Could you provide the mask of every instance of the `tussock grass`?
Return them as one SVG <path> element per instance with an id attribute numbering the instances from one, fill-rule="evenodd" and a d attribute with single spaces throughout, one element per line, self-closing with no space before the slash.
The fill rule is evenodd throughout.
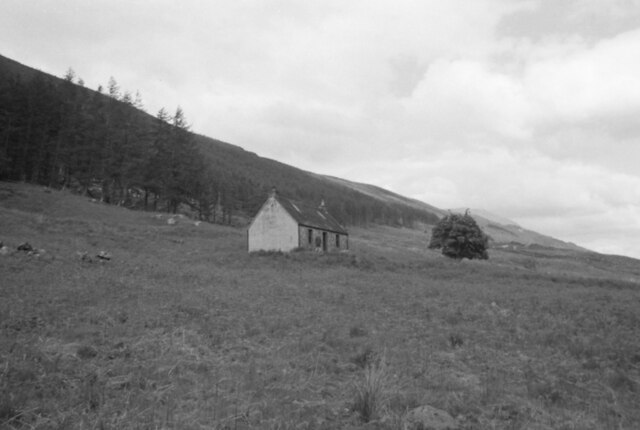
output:
<path id="1" fill-rule="evenodd" d="M 389 394 L 391 381 L 384 355 L 367 358 L 362 378 L 354 383 L 354 398 L 352 408 L 358 414 L 362 421 L 366 423 L 381 418 L 388 408 Z"/>
<path id="2" fill-rule="evenodd" d="M 461 264 L 427 250 L 423 233 L 383 228 L 351 231 L 349 254 L 323 255 L 308 253 L 248 255 L 245 251 L 246 238 L 244 230 L 202 224 L 198 227 L 184 219 L 173 227 L 151 214 L 103 206 L 69 194 L 14 184 L 0 184 L 0 240 L 12 248 L 26 241 L 47 252 L 37 257 L 18 252 L 0 258 L 0 428 L 15 429 L 46 428 L 165 429 L 401 428 L 402 413 L 426 403 L 457 416 L 463 429 L 640 429 L 640 290 L 634 279 L 640 271 L 629 259 L 611 259 L 611 268 L 600 258 L 580 256 L 526 255 L 493 250 L 489 262 Z M 78 251 L 94 255 L 104 250 L 113 256 L 107 263 L 89 263 L 79 258 Z M 535 271 L 523 266 L 523 259 L 536 258 Z M 384 366 L 375 358 L 385 350 Z"/>

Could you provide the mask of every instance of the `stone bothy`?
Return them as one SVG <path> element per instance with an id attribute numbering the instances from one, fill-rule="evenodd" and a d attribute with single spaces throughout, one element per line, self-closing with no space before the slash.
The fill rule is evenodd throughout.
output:
<path id="1" fill-rule="evenodd" d="M 248 251 L 277 251 L 288 252 L 298 248 L 329 252 L 348 250 L 348 232 L 341 226 L 339 222 L 328 213 L 323 201 L 315 208 L 291 201 L 277 194 L 274 189 L 248 227 Z"/>

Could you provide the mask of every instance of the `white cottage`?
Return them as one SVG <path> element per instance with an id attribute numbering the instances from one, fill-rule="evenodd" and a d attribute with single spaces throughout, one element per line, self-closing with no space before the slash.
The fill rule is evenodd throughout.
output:
<path id="1" fill-rule="evenodd" d="M 298 248 L 320 250 L 326 252 L 348 250 L 348 232 L 328 213 L 323 201 L 318 208 L 311 208 L 302 204 L 291 201 L 279 195 L 273 190 L 251 223 L 248 229 L 248 252 L 264 250 L 269 251 L 280 251 L 287 252 Z"/>

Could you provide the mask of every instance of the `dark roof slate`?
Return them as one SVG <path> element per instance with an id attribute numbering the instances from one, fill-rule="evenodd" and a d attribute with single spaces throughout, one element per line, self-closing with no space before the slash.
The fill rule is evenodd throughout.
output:
<path id="1" fill-rule="evenodd" d="M 342 234 L 348 235 L 348 232 L 340 224 L 337 220 L 326 211 L 326 209 L 314 208 L 297 202 L 293 202 L 277 194 L 276 199 L 295 220 L 301 225 L 313 228 L 316 228 Z"/>

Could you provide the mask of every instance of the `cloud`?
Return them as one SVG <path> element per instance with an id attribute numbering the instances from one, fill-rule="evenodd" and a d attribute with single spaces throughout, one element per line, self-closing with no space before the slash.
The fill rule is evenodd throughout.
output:
<path id="1" fill-rule="evenodd" d="M 616 34 L 636 28 L 640 22 L 640 1 L 636 0 L 569 0 L 555 1 L 535 0 L 526 2 L 526 6 L 504 17 L 498 25 L 498 31 L 500 35 L 512 37 L 527 38 L 537 41 L 559 36 L 578 35 L 584 39 L 593 40 L 610 37 Z"/>
<path id="2" fill-rule="evenodd" d="M 576 48 L 572 43 L 570 52 L 559 52 L 555 46 L 538 46 L 530 54 L 532 58 L 527 65 L 524 77 L 524 82 L 533 101 L 541 107 L 539 114 L 542 121 L 586 121 L 602 116 L 623 113 L 631 109 L 638 110 L 640 106 L 640 30 L 634 30 L 599 42 L 592 47 L 585 44 Z"/>
<path id="3" fill-rule="evenodd" d="M 462 145 L 469 141 L 474 142 L 483 136 L 500 136 L 504 138 L 521 139 L 528 137 L 531 132 L 527 124 L 529 104 L 524 94 L 522 85 L 513 77 L 490 70 L 488 65 L 479 61 L 459 60 L 440 60 L 431 64 L 420 83 L 412 95 L 404 104 L 417 130 L 422 134 L 430 135 L 446 141 L 455 141 Z"/>

